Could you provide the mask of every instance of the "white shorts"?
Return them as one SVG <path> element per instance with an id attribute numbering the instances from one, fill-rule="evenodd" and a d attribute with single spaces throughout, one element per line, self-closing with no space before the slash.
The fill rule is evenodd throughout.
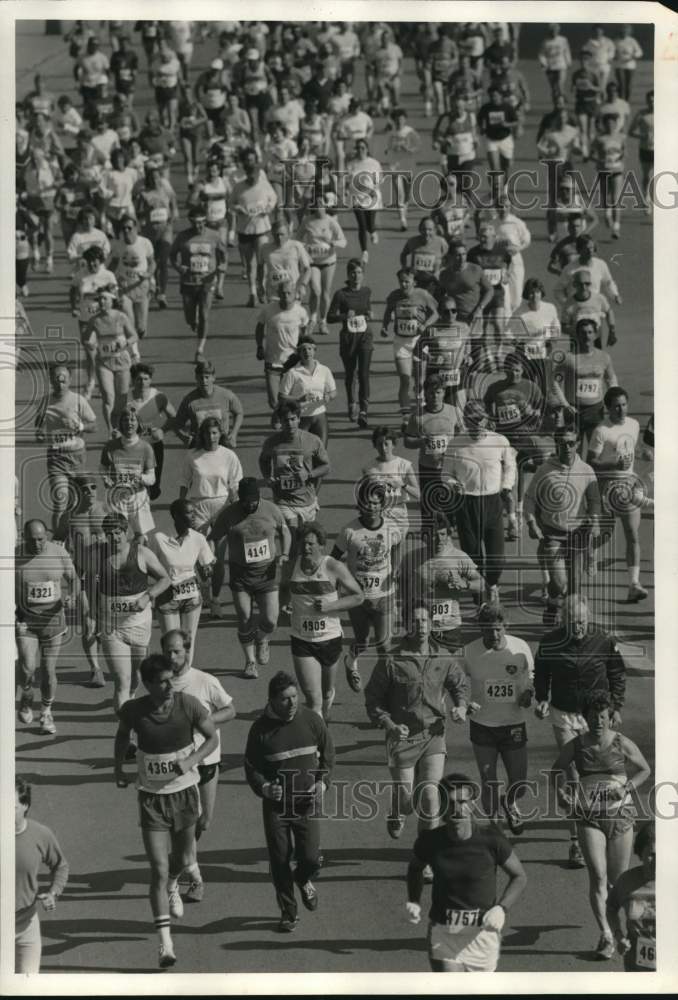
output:
<path id="1" fill-rule="evenodd" d="M 122 616 L 112 621 L 104 618 L 100 636 L 103 652 L 112 656 L 126 654 L 126 647 L 135 646 L 148 647 L 151 639 L 152 623 L 152 610 L 150 604 L 142 611 Z"/>
<path id="2" fill-rule="evenodd" d="M 280 503 L 278 505 L 280 512 L 289 528 L 295 530 L 306 523 L 315 522 L 319 509 L 319 505 L 316 499 L 312 504 L 301 506 L 291 506 Z"/>
<path id="3" fill-rule="evenodd" d="M 399 360 L 406 360 L 411 363 L 413 359 L 413 351 L 419 339 L 419 335 L 411 338 L 397 336 L 393 343 L 394 355 L 394 359 Z"/>
<path id="4" fill-rule="evenodd" d="M 487 139 L 487 143 L 486 147 L 488 153 L 499 153 L 504 159 L 513 159 L 514 153 L 514 140 L 513 136 L 509 136 L 501 140 L 493 140 Z"/>
<path id="5" fill-rule="evenodd" d="M 152 532 L 155 527 L 154 519 L 151 510 L 148 494 L 145 489 L 127 498 L 122 495 L 109 495 L 109 501 L 111 508 L 126 517 L 134 534 L 146 534 Z"/>
<path id="6" fill-rule="evenodd" d="M 463 966 L 463 971 L 474 972 L 495 972 L 500 955 L 501 933 L 483 928 L 466 928 L 450 931 L 446 925 L 430 922 L 428 936 L 429 956 L 431 960 L 455 962 Z"/>
<path id="7" fill-rule="evenodd" d="M 550 708 L 550 715 L 555 738 L 559 748 L 573 740 L 576 736 L 584 734 L 588 732 L 588 727 L 584 717 L 578 713 L 562 711 L 552 706 Z"/>

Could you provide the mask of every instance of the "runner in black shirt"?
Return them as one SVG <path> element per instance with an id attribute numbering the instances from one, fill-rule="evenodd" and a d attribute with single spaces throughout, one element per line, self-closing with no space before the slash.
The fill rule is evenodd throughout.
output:
<path id="1" fill-rule="evenodd" d="M 482 827 L 476 824 L 472 816 L 476 785 L 464 775 L 452 772 L 441 780 L 440 789 L 443 826 L 422 832 L 416 840 L 407 875 L 408 894 L 407 913 L 411 923 L 418 923 L 421 917 L 420 901 L 423 885 L 423 870 L 428 863 L 433 870 L 432 904 L 429 913 L 429 962 L 433 972 L 494 972 L 499 958 L 502 931 L 508 911 L 524 891 L 527 879 L 521 863 L 504 836 L 493 826 Z M 510 880 L 497 900 L 496 873 L 500 866 Z"/>
<path id="2" fill-rule="evenodd" d="M 345 287 L 336 291 L 330 305 L 327 317 L 328 323 L 342 322 L 339 349 L 345 372 L 345 382 L 349 420 L 356 422 L 361 429 L 366 428 L 370 391 L 370 365 L 373 352 L 373 336 L 369 324 L 372 318 L 371 303 L 371 289 L 362 285 L 364 271 L 360 259 L 354 258 L 347 263 L 347 282 Z M 354 388 L 356 369 L 358 374 L 358 389 L 359 403 L 355 403 Z"/>

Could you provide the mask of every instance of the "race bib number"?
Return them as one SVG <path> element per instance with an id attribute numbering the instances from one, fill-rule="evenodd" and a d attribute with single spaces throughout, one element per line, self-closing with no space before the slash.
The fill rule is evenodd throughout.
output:
<path id="1" fill-rule="evenodd" d="M 468 133 L 461 133 L 449 138 L 448 142 L 450 154 L 459 156 L 466 155 L 472 155 L 474 151 L 474 142 L 472 134 Z"/>
<path id="2" fill-rule="evenodd" d="M 396 323 L 396 331 L 399 336 L 408 337 L 416 336 L 419 330 L 419 322 L 415 319 L 398 319 Z"/>
<path id="3" fill-rule="evenodd" d="M 325 257 L 329 256 L 332 251 L 332 247 L 328 244 L 323 242 L 321 243 L 308 244 L 307 249 L 312 260 L 320 260 Z"/>
<path id="4" fill-rule="evenodd" d="M 454 602 L 448 600 L 435 602 L 431 605 L 431 611 L 432 623 L 434 628 L 441 628 L 451 620 L 454 616 L 455 607 Z"/>
<path id="5" fill-rule="evenodd" d="M 222 417 L 221 409 L 217 408 L 204 408 L 195 412 L 199 427 L 208 417 L 213 417 L 221 421 Z"/>
<path id="6" fill-rule="evenodd" d="M 538 340 L 534 340 L 532 341 L 527 341 L 524 345 L 525 354 L 530 359 L 546 359 L 546 347 L 544 341 Z"/>
<path id="7" fill-rule="evenodd" d="M 121 278 L 124 284 L 130 284 L 137 281 L 141 275 L 136 267 L 124 267 L 121 272 Z"/>
<path id="8" fill-rule="evenodd" d="M 172 585 L 172 591 L 174 599 L 187 599 L 197 597 L 199 594 L 199 589 L 197 581 L 194 576 L 191 578 Z"/>
<path id="9" fill-rule="evenodd" d="M 426 253 L 415 253 L 413 257 L 413 264 L 415 270 L 423 271 L 431 274 L 435 269 L 436 258 L 434 254 Z"/>
<path id="10" fill-rule="evenodd" d="M 115 480 L 117 485 L 123 485 L 135 488 L 138 486 L 140 472 L 137 468 L 120 466 L 115 468 Z"/>
<path id="11" fill-rule="evenodd" d="M 460 385 L 460 372 L 457 368 L 456 370 L 446 370 L 439 373 L 442 382 L 445 387 L 452 387 Z"/>
<path id="12" fill-rule="evenodd" d="M 327 630 L 327 623 L 326 619 L 304 619 L 301 624 L 301 630 L 303 634 L 312 637 L 317 638 L 325 634 Z"/>
<path id="13" fill-rule="evenodd" d="M 519 420 L 521 415 L 519 407 L 514 404 L 508 404 L 497 408 L 498 416 L 500 423 L 505 424 L 514 423 Z"/>
<path id="14" fill-rule="evenodd" d="M 281 475 L 279 479 L 280 489 L 284 491 L 291 491 L 299 488 L 301 484 L 299 477 L 293 474 L 288 474 L 284 475 Z"/>
<path id="15" fill-rule="evenodd" d="M 272 270 L 270 277 L 271 281 L 275 286 L 292 280 L 291 272 L 283 269 Z"/>
<path id="16" fill-rule="evenodd" d="M 576 395 L 578 399 L 585 401 L 596 401 L 600 399 L 601 391 L 600 379 L 596 378 L 590 378 L 588 379 L 578 379 L 576 386 Z"/>
<path id="17" fill-rule="evenodd" d="M 366 596 L 374 595 L 381 591 L 383 580 L 383 576 L 379 574 L 356 574 L 355 578 L 361 587 Z"/>
<path id="18" fill-rule="evenodd" d="M 83 301 L 84 312 L 88 316 L 94 316 L 99 310 L 99 304 L 97 298 L 88 298 Z"/>
<path id="19" fill-rule="evenodd" d="M 366 331 L 367 325 L 366 317 L 362 315 L 360 316 L 354 316 L 347 319 L 346 325 L 349 332 L 354 333 L 361 333 Z"/>
<path id="20" fill-rule="evenodd" d="M 136 602 L 136 598 L 111 598 L 109 601 L 109 612 L 111 616 L 124 615 L 136 613 L 137 609 Z"/>
<path id="21" fill-rule="evenodd" d="M 177 76 L 174 74 L 163 73 L 159 75 L 157 85 L 159 88 L 170 89 L 174 88 L 177 84 Z"/>
<path id="22" fill-rule="evenodd" d="M 191 256 L 190 261 L 190 268 L 191 274 L 198 275 L 205 275 L 209 273 L 210 265 L 210 261 L 208 257 L 201 255 L 197 256 Z"/>
<path id="23" fill-rule="evenodd" d="M 447 909 L 446 914 L 446 925 L 449 932 L 456 932 L 468 928 L 481 926 L 481 913 L 480 909 L 472 910 Z"/>
<path id="24" fill-rule="evenodd" d="M 133 75 L 131 69 L 124 67 L 119 69 L 118 76 L 121 81 L 129 82 L 133 79 Z"/>
<path id="25" fill-rule="evenodd" d="M 208 200 L 207 207 L 207 220 L 210 222 L 217 222 L 223 220 L 226 215 L 226 202 L 222 199 Z"/>
<path id="26" fill-rule="evenodd" d="M 255 203 L 247 206 L 246 210 L 248 215 L 253 218 L 266 213 L 266 205 L 262 203 Z"/>
<path id="27" fill-rule="evenodd" d="M 121 347 L 117 340 L 107 340 L 109 341 L 104 341 L 99 344 L 99 350 L 102 355 L 109 356 L 114 354 L 120 351 Z"/>
<path id="28" fill-rule="evenodd" d="M 152 208 L 149 217 L 151 223 L 158 224 L 165 224 L 168 220 L 168 210 L 164 207 Z"/>
<path id="29" fill-rule="evenodd" d="M 515 683 L 510 681 L 489 680 L 485 682 L 485 695 L 487 699 L 496 702 L 506 702 L 513 701 L 515 697 Z"/>
<path id="30" fill-rule="evenodd" d="M 645 937 L 639 936 L 636 941 L 636 965 L 641 968 L 656 970 L 656 946 L 655 942 Z"/>
<path id="31" fill-rule="evenodd" d="M 30 605 L 50 605 L 55 603 L 59 599 L 56 581 L 50 580 L 34 583 L 26 583 L 26 603 Z"/>
<path id="32" fill-rule="evenodd" d="M 166 782 L 169 777 L 173 776 L 177 773 L 175 766 L 177 758 L 176 752 L 167 754 L 150 754 L 144 755 L 144 777 L 146 781 Z"/>
<path id="33" fill-rule="evenodd" d="M 77 436 L 76 432 L 72 431 L 55 431 L 50 434 L 50 441 L 53 446 L 59 446 L 67 444 L 74 440 Z"/>
<path id="34" fill-rule="evenodd" d="M 489 268 L 484 270 L 484 274 L 487 280 L 493 285 L 500 285 L 502 278 L 502 270 L 499 268 Z"/>
<path id="35" fill-rule="evenodd" d="M 244 547 L 245 562 L 248 564 L 266 562 L 271 561 L 271 556 L 269 540 L 266 538 L 259 540 L 246 543 Z"/>
<path id="36" fill-rule="evenodd" d="M 505 117 L 503 111 L 490 111 L 488 114 L 488 123 L 492 125 L 501 125 L 505 124 Z"/>
<path id="37" fill-rule="evenodd" d="M 447 449 L 449 438 L 445 435 L 436 435 L 438 436 L 426 437 L 425 453 L 431 455 L 441 455 L 445 453 Z"/>

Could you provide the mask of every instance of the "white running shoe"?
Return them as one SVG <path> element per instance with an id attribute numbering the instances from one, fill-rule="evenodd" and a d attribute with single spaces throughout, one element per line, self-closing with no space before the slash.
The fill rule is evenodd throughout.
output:
<path id="1" fill-rule="evenodd" d="M 184 914 L 184 905 L 178 887 L 176 889 L 169 893 L 169 908 L 170 916 L 174 918 L 181 918 Z"/>

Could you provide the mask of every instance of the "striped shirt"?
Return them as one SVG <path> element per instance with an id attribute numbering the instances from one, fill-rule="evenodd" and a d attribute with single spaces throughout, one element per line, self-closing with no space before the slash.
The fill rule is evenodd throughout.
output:
<path id="1" fill-rule="evenodd" d="M 249 732 L 245 755 L 245 772 L 247 780 L 255 794 L 263 796 L 262 787 L 268 783 L 279 781 L 283 788 L 283 797 L 279 805 L 281 812 L 290 801 L 307 798 L 317 780 L 322 780 L 328 787 L 334 762 L 334 747 L 325 722 L 319 715 L 303 706 L 299 706 L 293 718 L 289 721 L 279 718 L 268 706 L 262 715 L 255 720 Z"/>

